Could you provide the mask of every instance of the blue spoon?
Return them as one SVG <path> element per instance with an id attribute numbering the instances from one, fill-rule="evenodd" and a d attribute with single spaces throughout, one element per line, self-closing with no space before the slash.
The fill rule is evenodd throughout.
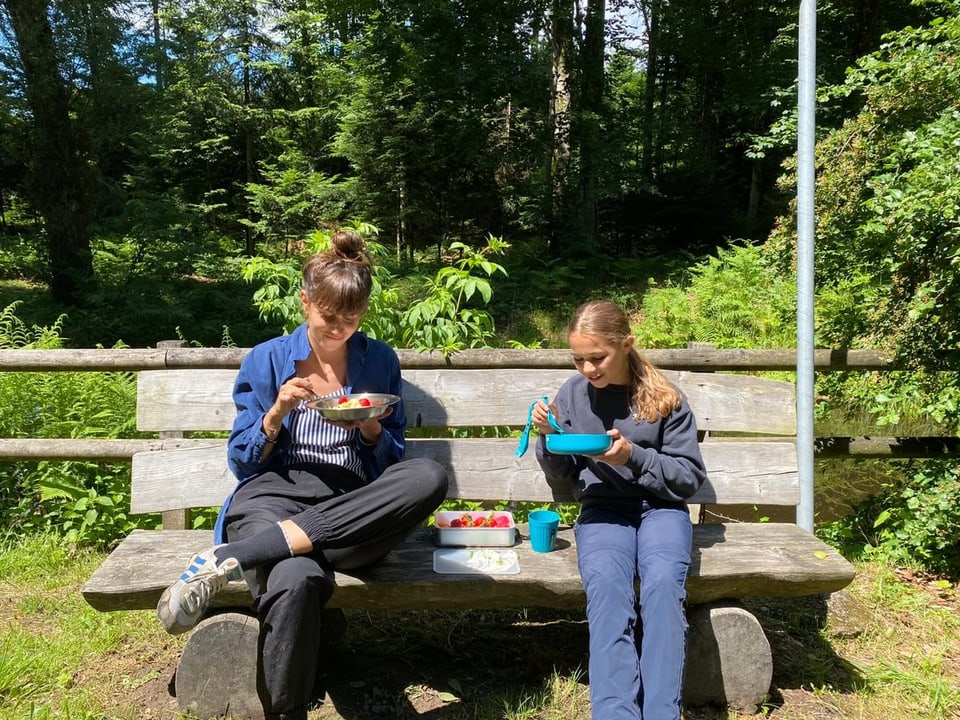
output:
<path id="1" fill-rule="evenodd" d="M 564 430 L 555 417 L 553 413 L 549 408 L 549 402 L 547 397 L 543 395 L 542 399 L 544 403 L 548 405 L 548 413 L 547 418 L 549 423 L 554 430 L 558 433 L 563 434 Z"/>
<path id="2" fill-rule="evenodd" d="M 533 411 L 538 401 L 534 400 L 529 406 L 526 424 L 521 434 L 517 450 L 515 452 L 515 457 L 520 457 L 525 454 L 529 445 L 529 438 L 533 423 L 532 417 Z M 563 433 L 564 431 L 557 421 L 552 412 L 548 412 L 548 421 L 553 428 L 559 433 Z M 542 401 L 548 405 L 548 396 L 542 396 Z"/>

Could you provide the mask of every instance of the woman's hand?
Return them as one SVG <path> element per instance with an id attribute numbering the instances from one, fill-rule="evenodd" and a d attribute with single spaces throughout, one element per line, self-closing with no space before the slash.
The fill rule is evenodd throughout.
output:
<path id="1" fill-rule="evenodd" d="M 281 420 L 303 401 L 307 401 L 316 397 L 311 384 L 307 379 L 294 376 L 284 383 L 279 389 L 278 394 L 271 411 L 276 413 Z"/>
<path id="2" fill-rule="evenodd" d="M 393 412 L 393 407 L 389 404 L 380 415 L 370 418 L 355 420 L 336 420 L 330 419 L 326 420 L 331 424 L 349 430 L 356 428 L 360 429 L 365 438 L 374 438 L 378 437 L 381 431 L 380 422 L 387 417 Z"/>
<path id="3" fill-rule="evenodd" d="M 263 432 L 270 439 L 275 440 L 280 431 L 284 417 L 288 414 L 303 401 L 313 399 L 315 394 L 311 385 L 307 379 L 295 376 L 286 381 L 279 389 L 273 405 L 264 416 L 263 423 Z"/>

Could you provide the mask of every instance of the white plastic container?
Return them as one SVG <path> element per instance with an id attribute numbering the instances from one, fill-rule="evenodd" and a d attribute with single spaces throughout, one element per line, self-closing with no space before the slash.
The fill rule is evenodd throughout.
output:
<path id="1" fill-rule="evenodd" d="M 512 513 L 505 511 L 437 511 L 434 520 L 434 540 L 437 545 L 447 547 L 491 546 L 500 547 L 514 546 L 516 539 L 516 527 Z M 469 517 L 471 522 L 479 518 L 485 520 L 491 516 L 495 519 L 504 517 L 510 524 L 500 527 L 457 527 L 455 521 Z"/>

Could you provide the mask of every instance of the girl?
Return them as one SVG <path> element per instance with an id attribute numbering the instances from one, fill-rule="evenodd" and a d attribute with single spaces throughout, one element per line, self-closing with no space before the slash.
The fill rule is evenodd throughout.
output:
<path id="1" fill-rule="evenodd" d="M 208 608 L 213 597 L 230 580 L 246 577 L 260 624 L 257 690 L 267 718 L 306 720 L 320 663 L 320 614 L 334 590 L 334 570 L 357 568 L 379 560 L 428 517 L 446 497 L 447 471 L 430 459 L 403 460 L 406 423 L 402 400 L 374 418 L 349 422 L 331 422 L 305 404 L 312 399 L 361 392 L 401 394 L 400 366 L 394 349 L 357 331 L 368 305 L 372 284 L 372 266 L 361 237 L 353 233 L 336 233 L 330 250 L 310 258 L 304 266 L 301 299 L 305 322 L 294 332 L 257 345 L 245 356 L 233 390 L 237 414 L 228 443 L 228 463 L 239 483 L 220 511 L 215 530 L 215 546 L 195 556 L 179 579 L 165 591 L 158 604 L 158 617 L 171 634 L 192 629 Z"/>
<path id="2" fill-rule="evenodd" d="M 533 421 L 539 431 L 536 455 L 549 483 L 569 483 L 581 507 L 575 529 L 579 568 L 586 596 L 589 633 L 589 675 L 593 720 L 680 720 L 686 636 L 685 585 L 692 549 L 692 526 L 685 500 L 693 495 L 706 479 L 695 419 L 683 395 L 635 349 L 627 314 L 613 302 L 591 301 L 577 309 L 566 333 L 577 374 L 564 383 L 549 407 L 541 402 L 534 408 Z M 546 450 L 545 435 L 554 432 L 548 421 L 548 410 L 554 413 L 566 433 L 607 433 L 613 437 L 612 447 L 601 456 L 553 455 Z M 634 589 L 640 580 L 639 598 Z"/>

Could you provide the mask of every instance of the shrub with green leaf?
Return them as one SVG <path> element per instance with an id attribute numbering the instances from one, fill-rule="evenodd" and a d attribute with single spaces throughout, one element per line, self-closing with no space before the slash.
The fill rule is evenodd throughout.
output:
<path id="1" fill-rule="evenodd" d="M 634 328 L 639 347 L 682 347 L 691 341 L 712 343 L 721 348 L 769 348 L 794 347 L 796 340 L 796 285 L 794 279 L 772 271 L 774 257 L 761 246 L 738 244 L 728 249 L 718 248 L 716 255 L 693 267 L 683 285 L 652 287 L 643 295 L 642 308 Z"/>
<path id="2" fill-rule="evenodd" d="M 0 536 L 4 539 L 30 533 L 53 532 L 71 542 L 106 546 L 126 534 L 134 527 L 155 524 L 150 517 L 133 518 L 128 515 L 130 478 L 129 464 L 105 462 L 24 461 L 3 464 L 0 468 Z M 6 409 L 0 417 L 0 436 L 12 438 L 111 438 L 130 437 L 135 434 L 136 381 L 133 373 L 119 372 L 0 372 L 0 404 Z M 0 348 L 55 349 L 60 347 L 60 320 L 52 327 L 28 327 L 16 317 L 16 303 L 0 312 Z"/>
<path id="3" fill-rule="evenodd" d="M 897 477 L 886 485 L 883 492 L 858 505 L 852 515 L 825 525 L 819 533 L 850 557 L 856 559 L 880 559 L 899 565 L 918 568 L 960 577 L 960 538 L 956 529 L 960 524 L 960 469 L 952 462 L 926 460 L 908 463 Z"/>
<path id="4" fill-rule="evenodd" d="M 505 269 L 490 258 L 504 253 L 509 245 L 499 238 L 490 235 L 484 248 L 476 250 L 461 242 L 450 243 L 449 252 L 460 255 L 452 264 L 441 267 L 433 278 L 423 279 L 424 295 L 411 303 L 401 302 L 399 293 L 390 286 L 393 276 L 387 266 L 388 256 L 385 246 L 368 239 L 368 248 L 375 259 L 375 271 L 370 306 L 362 321 L 361 330 L 396 347 L 423 350 L 441 350 L 445 355 L 469 348 L 488 346 L 494 334 L 494 320 L 485 306 L 489 304 L 493 291 L 490 278 L 498 273 L 506 274 Z M 304 321 L 300 297 L 302 262 L 307 256 L 328 249 L 333 230 L 322 229 L 310 234 L 304 242 L 301 254 L 274 261 L 264 257 L 254 257 L 241 261 L 241 273 L 244 280 L 261 282 L 252 299 L 264 320 L 280 322 L 285 332 L 291 332 Z M 365 223 L 356 223 L 342 228 L 356 231 L 367 239 L 376 234 L 377 228 Z"/>
<path id="5" fill-rule="evenodd" d="M 960 167 L 956 161 L 960 142 L 960 66 L 955 57 L 960 38 L 960 5 L 940 2 L 942 16 L 925 27 L 909 27 L 885 37 L 881 49 L 860 59 L 842 85 L 822 89 L 821 103 L 827 107 L 863 100 L 859 113 L 823 136 L 817 144 L 816 259 L 818 306 L 818 341 L 829 346 L 886 348 L 906 364 L 929 370 L 953 370 L 960 359 Z M 771 237 L 786 270 L 793 262 L 797 236 L 791 218 L 786 218 Z M 794 180 L 789 174 L 782 179 L 785 185 Z"/>
<path id="6" fill-rule="evenodd" d="M 885 36 L 880 50 L 863 57 L 849 70 L 845 83 L 821 89 L 820 102 L 828 116 L 833 108 L 859 104 L 859 111 L 840 126 L 823 132 L 817 146 L 816 221 L 817 342 L 820 346 L 887 350 L 902 366 L 917 370 L 909 373 L 848 373 L 832 375 L 817 382 L 823 412 L 871 413 L 879 426 L 889 427 L 910 419 L 939 425 L 939 434 L 955 433 L 960 419 L 960 375 L 956 371 L 960 358 L 960 108 L 960 64 L 956 61 L 960 38 L 960 4 L 948 1 L 924 3 L 942 15 L 926 26 L 908 27 Z M 898 482 L 888 484 L 879 495 L 864 503 L 849 521 L 840 521 L 830 529 L 850 547 L 930 569 L 956 571 L 960 565 L 960 530 L 956 471 L 952 464 L 922 463 L 909 467 Z M 783 270 L 794 263 L 796 234 L 792 219 L 786 217 L 771 237 L 771 248 L 779 248 Z M 786 191 L 795 178 L 788 173 L 782 177 Z"/>
<path id="7" fill-rule="evenodd" d="M 494 334 L 494 320 L 484 307 L 489 304 L 493 291 L 489 278 L 498 273 L 506 274 L 505 268 L 491 260 L 491 256 L 503 254 L 509 245 L 497 237 L 489 236 L 486 247 L 478 251 L 461 242 L 453 242 L 448 251 L 459 253 L 460 257 L 453 265 L 443 267 L 425 283 L 426 296 L 400 314 L 400 334 L 398 346 L 425 350 L 439 350 L 446 355 L 468 348 L 487 347 Z M 477 296 L 483 302 L 479 306 L 470 304 Z"/>

